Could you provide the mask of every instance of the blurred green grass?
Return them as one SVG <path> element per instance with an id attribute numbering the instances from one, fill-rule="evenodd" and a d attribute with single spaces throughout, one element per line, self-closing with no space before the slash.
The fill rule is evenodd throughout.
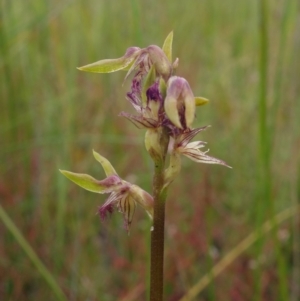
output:
<path id="1" fill-rule="evenodd" d="M 259 137 L 259 108 L 261 80 L 259 71 L 260 35 L 258 1 L 211 0 L 178 2 L 172 1 L 69 1 L 15 1 L 1 0 L 0 13 L 0 159 L 0 196 L 1 204 L 53 275 L 70 300 L 130 300 L 145 299 L 148 268 L 149 224 L 143 212 L 138 209 L 130 237 L 122 228 L 122 218 L 116 214 L 106 223 L 102 224 L 94 213 L 105 198 L 81 190 L 70 183 L 59 174 L 58 168 L 89 173 L 99 178 L 104 175 L 92 156 L 92 148 L 108 157 L 122 176 L 130 179 L 151 192 L 151 165 L 143 145 L 143 133 L 118 116 L 119 111 L 131 111 L 124 97 L 127 86 L 122 87 L 123 73 L 100 75 L 79 72 L 76 67 L 102 59 L 122 56 L 128 46 L 161 45 L 169 31 L 174 30 L 173 56 L 180 59 L 178 74 L 187 78 L 195 94 L 209 98 L 212 102 L 197 111 L 196 126 L 213 125 L 199 138 L 208 142 L 211 155 L 225 160 L 234 170 L 228 170 L 219 166 L 196 165 L 186 159 L 180 176 L 173 185 L 167 205 L 165 267 L 167 300 L 177 300 L 227 252 L 274 214 L 299 202 L 300 191 L 299 138 L 300 94 L 299 78 L 300 62 L 297 55 L 300 51 L 298 6 L 296 0 L 269 1 L 266 13 L 268 36 L 267 44 L 266 121 L 265 139 L 269 140 L 270 170 L 269 179 L 271 187 L 265 200 L 265 181 L 261 179 L 259 149 L 263 143 Z M 281 224 L 274 234 L 264 237 L 258 247 L 251 248 L 239 258 L 201 293 L 198 300 L 286 300 L 286 293 L 291 300 L 299 299 L 299 266 L 297 244 L 299 237 L 299 219 Z M 55 297 L 8 230 L 0 222 L 0 300 L 55 300 Z M 257 288 L 257 278 L 261 287 Z"/>

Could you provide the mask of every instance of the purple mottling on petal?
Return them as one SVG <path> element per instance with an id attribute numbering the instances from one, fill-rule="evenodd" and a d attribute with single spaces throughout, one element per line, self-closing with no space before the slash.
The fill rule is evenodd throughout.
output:
<path id="1" fill-rule="evenodd" d="M 135 92 L 128 92 L 127 95 L 128 99 L 132 104 L 132 105 L 136 106 L 134 105 L 140 105 L 140 100 L 138 96 L 137 96 Z"/>
<path id="2" fill-rule="evenodd" d="M 204 127 L 197 128 L 193 130 L 187 130 L 183 132 L 180 133 L 180 137 L 178 134 L 177 146 L 185 146 L 200 132 L 204 130 L 210 126 L 202 126 Z"/>
<path id="3" fill-rule="evenodd" d="M 100 184 L 104 186 L 109 187 L 122 184 L 122 183 L 121 179 L 117 176 L 116 175 L 112 175 L 101 181 L 99 181 L 99 185 Z"/>
<path id="4" fill-rule="evenodd" d="M 142 116 L 137 116 L 129 114 L 125 112 L 122 112 L 118 115 L 124 117 L 131 121 L 136 127 L 140 129 L 147 128 L 155 128 L 158 126 L 158 122 L 154 119 L 150 118 L 146 118 Z"/>
<path id="5" fill-rule="evenodd" d="M 127 98 L 133 106 L 138 112 L 141 112 L 142 108 L 141 101 L 141 89 L 142 91 L 141 84 L 141 78 L 139 79 L 136 74 L 132 81 L 131 87 L 131 91 L 127 93 Z M 139 73 L 138 71 L 137 75 Z"/>
<path id="6" fill-rule="evenodd" d="M 103 206 L 98 208 L 98 213 L 100 217 L 103 221 L 109 216 L 113 213 L 114 209 L 114 205 L 113 204 L 109 204 L 105 206 Z"/>
<path id="7" fill-rule="evenodd" d="M 132 51 L 133 54 L 136 52 L 137 56 L 129 72 L 130 73 L 135 69 L 135 73 L 132 80 L 131 85 L 131 90 L 127 94 L 127 98 L 136 110 L 141 114 L 143 114 L 143 110 L 144 108 L 141 100 L 142 98 L 142 83 L 145 76 L 149 71 L 151 66 L 151 62 L 147 50 L 138 50 L 135 48 L 131 49 L 129 48 L 126 53 L 126 57 Z M 154 88 L 150 87 L 149 93 L 147 93 L 147 98 L 153 100 L 159 100 L 162 104 L 162 98 L 159 93 L 159 87 L 157 82 L 153 87 Z"/>
<path id="8" fill-rule="evenodd" d="M 127 49 L 124 56 L 126 57 L 130 57 L 131 56 L 135 53 L 141 49 L 138 47 L 130 47 L 128 48 Z"/>
<path id="9" fill-rule="evenodd" d="M 178 110 L 180 121 L 181 124 L 183 129 L 186 130 L 187 128 L 185 114 L 185 106 L 182 104 L 178 109 Z"/>
<path id="10" fill-rule="evenodd" d="M 131 88 L 133 93 L 140 93 L 141 89 L 141 83 L 139 79 L 138 81 L 138 77 L 139 73 L 137 73 L 134 78 L 132 82 Z"/>
<path id="11" fill-rule="evenodd" d="M 163 108 L 163 101 L 164 101 L 159 89 L 159 83 L 157 80 L 153 85 L 148 88 L 146 92 L 147 100 L 147 109 L 149 106 L 150 101 L 159 102 L 159 109 L 158 113 L 159 123 L 163 123 L 165 116 Z"/>
<path id="12" fill-rule="evenodd" d="M 169 129 L 169 130 L 168 134 L 173 137 L 175 138 L 179 136 L 183 133 L 183 130 L 178 128 L 172 123 L 171 122 L 166 115 L 165 113 L 163 117 L 162 125 Z"/>
<path id="13" fill-rule="evenodd" d="M 158 82 L 156 82 L 151 86 L 150 86 L 146 92 L 147 100 L 148 103 L 151 100 L 157 101 L 161 101 L 162 99 L 161 95 L 160 94 L 159 89 Z"/>
<path id="14" fill-rule="evenodd" d="M 129 184 L 130 185 L 132 184 L 128 183 L 127 184 L 123 186 L 121 190 L 119 192 L 120 194 L 124 194 L 128 192 L 130 188 Z"/>

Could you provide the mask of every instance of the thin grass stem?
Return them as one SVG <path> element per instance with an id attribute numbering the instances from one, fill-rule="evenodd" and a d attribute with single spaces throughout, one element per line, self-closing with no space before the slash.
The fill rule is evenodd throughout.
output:
<path id="1" fill-rule="evenodd" d="M 211 281 L 219 275 L 233 262 L 244 252 L 248 249 L 258 240 L 264 235 L 273 229 L 275 225 L 278 225 L 288 219 L 292 217 L 297 215 L 300 211 L 300 204 L 289 208 L 279 213 L 273 218 L 265 222 L 262 226 L 260 230 L 256 230 L 250 234 L 235 247 L 224 256 L 218 263 L 195 284 L 179 301 L 190 301 L 196 298 L 203 289 L 209 285 Z"/>
<path id="2" fill-rule="evenodd" d="M 50 287 L 57 298 L 57 300 L 63 301 L 67 301 L 67 299 L 62 290 L 61 290 L 53 276 L 42 262 L 29 244 L 5 211 L 0 204 L 0 218 L 21 247 L 31 261 L 37 269 L 41 275 Z"/>

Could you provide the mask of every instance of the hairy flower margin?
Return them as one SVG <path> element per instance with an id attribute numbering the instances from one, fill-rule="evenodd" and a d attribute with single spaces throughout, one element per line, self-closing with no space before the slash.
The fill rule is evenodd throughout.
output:
<path id="1" fill-rule="evenodd" d="M 229 167 L 224 161 L 207 155 L 207 151 L 200 151 L 207 144 L 202 141 L 190 141 L 200 132 L 204 130 L 209 126 L 193 129 L 192 124 L 194 120 L 196 107 L 208 103 L 208 99 L 201 97 L 195 97 L 187 80 L 174 74 L 179 62 L 178 57 L 172 64 L 172 53 L 173 31 L 167 37 L 162 47 L 151 45 L 145 48 L 133 47 L 128 48 L 122 57 L 115 59 L 106 59 L 78 68 L 83 71 L 99 73 L 108 73 L 122 70 L 127 72 L 124 81 L 128 79 L 129 75 L 133 74 L 130 91 L 126 94 L 126 98 L 136 110 L 137 115 L 121 112 L 120 116 L 124 117 L 133 123 L 137 128 L 146 130 L 145 137 L 145 146 L 149 154 L 155 162 L 161 162 L 165 159 L 166 151 L 162 146 L 167 132 L 169 148 L 169 164 L 164 173 L 164 188 L 171 184 L 181 170 L 181 154 L 198 163 L 217 164 Z M 143 207 L 152 218 L 153 212 L 153 200 L 152 196 L 139 187 L 123 180 L 119 177 L 107 159 L 94 152 L 95 159 L 100 162 L 103 167 L 107 177 L 101 182 L 86 174 L 77 174 L 66 171 L 61 171 L 65 176 L 78 185 L 92 192 L 105 193 L 111 194 L 103 206 L 99 208 L 100 217 L 104 219 L 116 208 L 123 213 L 125 228 L 129 231 L 135 209 L 137 203 Z"/>

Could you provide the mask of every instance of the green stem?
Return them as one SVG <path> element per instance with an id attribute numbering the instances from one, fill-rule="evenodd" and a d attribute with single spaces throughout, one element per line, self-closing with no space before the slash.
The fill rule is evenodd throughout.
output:
<path id="1" fill-rule="evenodd" d="M 153 216 L 153 228 L 151 234 L 151 258 L 150 265 L 151 263 L 150 274 L 150 301 L 163 301 L 163 289 L 164 285 L 163 278 L 164 254 L 164 233 L 165 211 L 165 203 L 167 194 L 167 190 L 163 189 L 164 185 L 164 176 L 165 156 L 167 149 L 168 142 L 168 138 L 167 134 L 163 131 L 161 140 L 162 144 L 162 149 L 164 149 L 164 154 L 162 160 L 155 161 L 155 168 L 153 180 L 154 213 Z"/>

